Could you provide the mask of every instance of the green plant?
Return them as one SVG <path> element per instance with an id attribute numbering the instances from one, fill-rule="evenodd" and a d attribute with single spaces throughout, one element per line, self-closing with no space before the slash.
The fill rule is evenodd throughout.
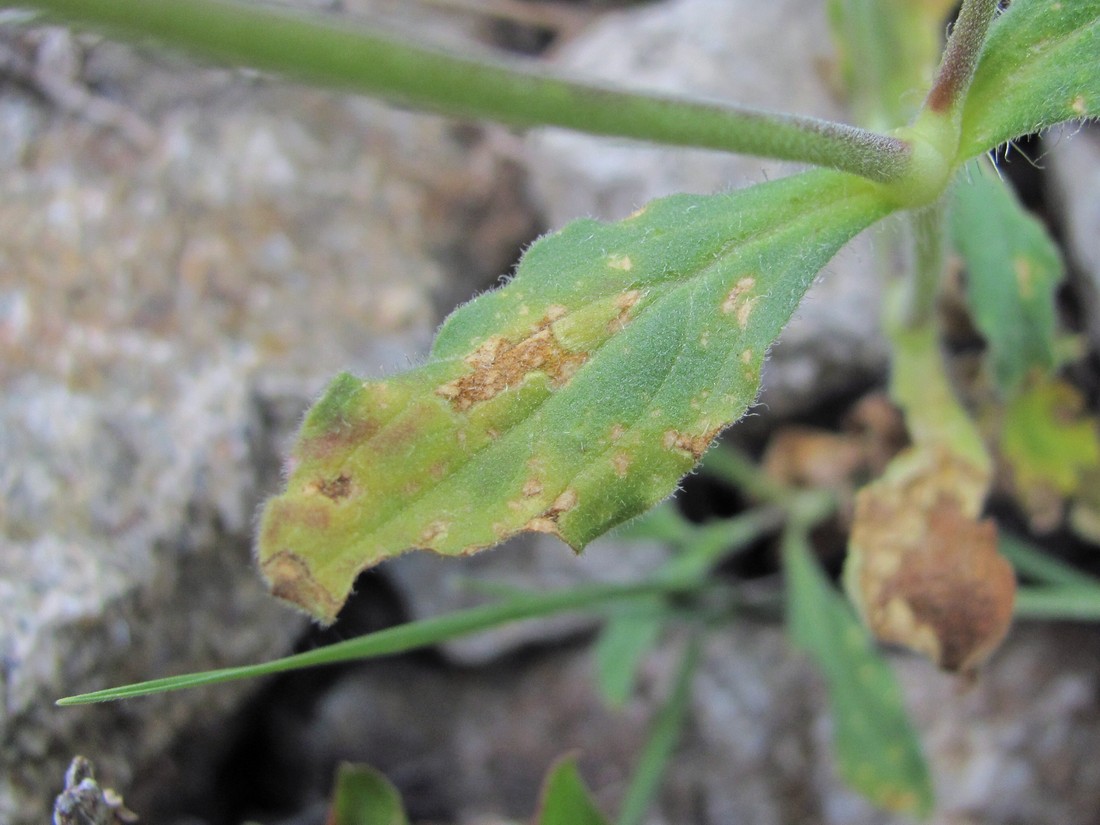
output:
<path id="1" fill-rule="evenodd" d="M 68 20 L 135 36 L 151 35 L 217 59 L 458 114 L 759 154 L 828 167 L 730 194 L 661 198 L 619 224 L 578 221 L 531 246 L 510 283 L 457 309 L 444 324 L 424 366 L 377 382 L 339 375 L 303 424 L 286 490 L 265 508 L 258 541 L 260 567 L 275 593 L 325 623 L 334 620 L 360 570 L 412 548 L 466 554 L 524 530 L 554 533 L 575 548 L 658 505 L 757 396 L 762 359 L 822 266 L 854 235 L 891 215 L 900 215 L 884 245 L 912 244 L 911 269 L 895 279 L 889 322 L 894 354 L 892 395 L 905 412 L 914 445 L 859 495 L 845 583 L 875 635 L 919 649 L 946 668 L 971 672 L 1003 637 L 1013 610 L 1015 585 L 992 524 L 979 519 L 992 477 L 991 444 L 1013 467 L 1024 501 L 1076 500 L 1100 462 L 1095 424 L 1073 414 L 1074 390 L 1059 379 L 1052 290 L 1060 276 L 1057 251 L 980 158 L 1005 142 L 1066 120 L 1095 116 L 1100 96 L 1100 0 L 1016 0 L 1000 15 L 995 0 L 966 0 L 937 67 L 938 28 L 949 4 L 834 0 L 830 5 L 854 111 L 871 129 L 591 86 L 516 67 L 434 52 L 375 32 L 333 27 L 323 20 L 212 0 L 34 0 L 28 3 Z M 612 613 L 601 648 L 608 697 L 623 696 L 635 663 L 665 623 L 688 616 L 699 633 L 744 604 L 707 575 L 719 557 L 767 532 L 781 529 L 792 635 L 822 665 L 834 700 L 841 768 L 852 783 L 883 805 L 926 812 L 932 802 L 928 776 L 890 676 L 806 550 L 809 527 L 836 508 L 830 497 L 776 488 L 729 454 L 712 453 L 706 466 L 756 492 L 761 505 L 729 525 L 693 527 L 664 507 L 631 528 L 677 544 L 681 554 L 650 582 L 514 598 L 276 662 L 104 691 L 65 701 L 95 701 L 407 649 L 505 621 L 569 609 L 605 612 L 617 605 L 647 619 L 629 631 Z M 933 305 L 944 281 L 949 244 L 966 260 L 971 311 L 989 343 L 992 401 L 984 411 L 963 406 L 947 378 Z M 1097 611 L 1097 586 L 1039 565 L 1017 546 L 1015 558 L 1051 586 L 1019 595 L 1015 612 Z M 652 752 L 620 821 L 638 821 L 671 745 L 672 722 L 657 721 Z M 923 105 L 910 112 L 900 91 L 929 85 Z"/>

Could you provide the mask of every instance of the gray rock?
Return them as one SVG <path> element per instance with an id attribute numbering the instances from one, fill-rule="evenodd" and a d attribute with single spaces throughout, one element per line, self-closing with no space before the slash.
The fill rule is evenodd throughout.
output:
<path id="1" fill-rule="evenodd" d="M 1093 126 L 1077 124 L 1058 128 L 1044 138 L 1044 165 L 1051 172 L 1047 177 L 1049 192 L 1063 228 L 1066 251 L 1070 265 L 1069 272 L 1083 303 L 1085 326 L 1093 349 L 1100 352 L 1100 131 Z"/>
<path id="2" fill-rule="evenodd" d="M 5 711 L 0 720 L 0 819 L 15 824 L 43 821 L 63 768 L 76 749 L 95 753 L 97 764 L 119 784 L 127 785 L 143 761 L 165 749 L 191 720 L 224 714 L 246 694 L 241 688 L 100 707 L 57 709 L 52 702 L 64 695 L 167 674 L 271 657 L 285 649 L 300 624 L 271 601 L 249 571 L 248 529 L 257 491 L 251 444 L 256 425 L 247 380 L 248 360 L 227 351 L 220 361 L 185 372 L 179 353 L 173 351 L 158 370 L 141 355 L 102 351 L 117 370 L 132 369 L 134 378 L 91 393 L 37 373 L 6 381 L 0 412 L 0 485 L 5 503 L 0 571 L 0 655 L 5 663 L 0 686 Z M 102 341 L 109 351 L 120 343 L 113 334 Z"/>
<path id="3" fill-rule="evenodd" d="M 14 825 L 44 822 L 72 754 L 85 753 L 139 812 L 165 780 L 164 757 L 183 731 L 213 731 L 257 686 L 247 683 L 104 706 L 58 709 L 52 702 L 63 695 L 174 673 L 256 661 L 287 653 L 304 620 L 266 595 L 250 558 L 252 523 L 259 501 L 277 486 L 280 457 L 307 403 L 340 368 L 368 375 L 409 365 L 424 352 L 438 318 L 434 295 L 445 281 L 440 259 L 454 260 L 464 242 L 446 216 L 463 204 L 478 207 L 464 225 L 469 238 L 504 208 L 487 204 L 497 161 L 476 130 L 457 133 L 450 123 L 332 94 L 189 65 L 176 55 L 148 53 L 92 38 L 75 41 L 63 30 L 0 30 L 0 45 L 27 59 L 26 81 L 43 96 L 8 85 L 0 99 L 0 225 L 0 580 L 0 821 Z M 75 55 L 77 71 L 50 69 L 40 51 L 46 39 L 56 53 Z"/>
<path id="4" fill-rule="evenodd" d="M 606 812 L 616 812 L 638 759 L 651 717 L 664 701 L 680 659 L 683 639 L 675 632 L 644 661 L 636 693 L 622 711 L 608 711 L 595 692 L 591 651 L 573 644 L 476 668 L 449 668 L 423 661 L 370 661 L 346 673 L 312 706 L 273 715 L 273 744 L 260 767 L 274 784 L 304 777 L 299 806 L 320 805 L 340 760 L 364 761 L 379 767 L 398 785 L 414 818 L 465 821 L 527 820 L 542 776 L 558 755 L 577 749 L 583 776 Z M 1100 814 L 1096 790 L 1100 769 L 1090 757 L 1100 743 L 1100 661 L 1078 654 L 1096 647 L 1095 628 L 1020 627 L 969 690 L 914 656 L 893 660 L 932 768 L 939 805 L 929 821 L 935 825 L 1094 822 Z M 647 825 L 825 823 L 840 825 L 902 825 L 912 818 L 880 812 L 842 783 L 836 772 L 827 699 L 819 672 L 804 658 L 794 654 L 780 625 L 743 618 L 713 632 L 705 645 L 682 740 L 676 750 Z"/>
<path id="5" fill-rule="evenodd" d="M 1100 816 L 1100 804 L 1095 793 L 1100 769 L 1088 755 L 1100 744 L 1100 661 L 1078 653 L 1096 648 L 1097 632 L 1092 627 L 1072 630 L 1043 625 L 1019 627 L 970 689 L 916 657 L 896 657 L 893 662 L 932 770 L 938 805 L 929 822 L 940 825 L 974 821 L 993 824 L 1091 822 Z M 803 658 L 793 656 L 778 627 L 740 624 L 711 639 L 695 690 L 695 711 L 689 736 L 672 768 L 658 823 L 815 822 L 843 825 L 881 825 L 910 822 L 912 818 L 880 812 L 838 780 L 833 754 L 827 701 L 820 676 Z"/>
<path id="6" fill-rule="evenodd" d="M 297 808 L 320 804 L 329 792 L 334 769 L 340 761 L 366 762 L 383 771 L 401 790 L 412 821 L 496 822 L 500 818 L 526 822 L 533 812 L 543 774 L 558 757 L 574 749 L 582 753 L 582 765 L 608 809 L 622 791 L 632 760 L 642 744 L 648 702 L 633 702 L 623 713 L 607 711 L 591 687 L 589 652 L 573 645 L 476 668 L 448 668 L 420 660 L 383 660 L 365 663 L 345 673 L 311 708 L 294 708 L 273 717 L 272 743 L 256 768 L 270 777 L 270 783 L 294 783 L 300 795 Z"/>
<path id="7" fill-rule="evenodd" d="M 842 120 L 846 118 L 823 69 L 832 58 L 824 5 L 816 0 L 789 0 L 764 4 L 743 0 L 672 0 L 609 14 L 561 50 L 557 60 L 563 70 L 629 87 L 722 99 L 767 109 Z M 795 172 L 795 165 L 709 151 L 649 146 L 544 129 L 530 137 L 528 144 L 533 191 L 555 227 L 582 215 L 608 220 L 621 219 L 651 199 L 676 192 L 712 193 L 740 187 Z M 870 233 L 856 240 L 828 266 L 773 349 L 764 371 L 764 414 L 786 416 L 805 411 L 810 404 L 861 385 L 883 372 L 887 349 L 879 327 L 882 272 L 871 248 Z"/>

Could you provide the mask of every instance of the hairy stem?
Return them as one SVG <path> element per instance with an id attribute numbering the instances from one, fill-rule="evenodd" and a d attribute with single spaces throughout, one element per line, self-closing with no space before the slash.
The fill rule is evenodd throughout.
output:
<path id="1" fill-rule="evenodd" d="M 411 43 L 389 34 L 258 6 L 220 0 L 25 0 L 25 5 L 45 11 L 60 20 L 133 38 L 152 37 L 222 62 L 290 75 L 313 83 L 379 96 L 404 104 L 461 116 L 491 119 L 518 126 L 554 125 L 591 133 L 745 153 L 830 167 L 888 184 L 901 179 L 909 168 L 910 147 L 905 141 L 842 124 L 700 100 L 688 100 L 571 81 L 512 62 L 462 56 Z"/>
<path id="2" fill-rule="evenodd" d="M 911 288 L 903 312 L 902 323 L 910 329 L 928 326 L 934 322 L 935 306 L 946 262 L 944 225 L 945 221 L 945 209 L 941 201 L 930 206 L 912 212 L 911 217 L 914 251 L 914 263 Z"/>
<path id="3" fill-rule="evenodd" d="M 989 28 L 996 14 L 997 0 L 964 0 L 963 4 L 950 36 L 933 85 L 926 100 L 927 109 L 942 114 L 961 109 L 978 63 Z"/>

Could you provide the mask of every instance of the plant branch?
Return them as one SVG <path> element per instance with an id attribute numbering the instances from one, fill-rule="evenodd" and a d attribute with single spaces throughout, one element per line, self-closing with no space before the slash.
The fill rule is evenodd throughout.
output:
<path id="1" fill-rule="evenodd" d="M 684 592 L 682 582 L 651 581 L 649 582 L 582 586 L 514 597 L 432 618 L 411 622 L 319 648 L 262 663 L 167 677 L 60 699 L 55 704 L 63 706 L 115 700 L 286 672 L 304 668 L 372 658 L 405 652 L 512 622 L 570 611 L 600 612 L 611 602 L 653 595 L 667 595 Z"/>
<path id="2" fill-rule="evenodd" d="M 491 119 L 517 126 L 554 125 L 591 133 L 750 154 L 826 166 L 888 184 L 903 178 L 909 167 L 910 146 L 903 140 L 842 124 L 700 100 L 689 100 L 571 81 L 513 62 L 456 55 L 405 41 L 393 35 L 255 5 L 219 0 L 25 0 L 24 5 L 44 11 L 62 21 L 96 28 L 131 38 L 151 37 L 225 63 L 285 74 L 313 83 L 383 97 L 396 102 L 459 116 Z"/>
<path id="3" fill-rule="evenodd" d="M 960 109 L 968 90 L 980 57 L 989 28 L 996 14 L 998 0 L 964 0 L 963 4 L 950 36 L 934 82 L 925 103 L 927 109 L 941 114 Z"/>

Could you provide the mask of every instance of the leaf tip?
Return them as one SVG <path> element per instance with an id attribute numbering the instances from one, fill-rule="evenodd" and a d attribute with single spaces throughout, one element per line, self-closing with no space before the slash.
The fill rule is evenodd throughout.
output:
<path id="1" fill-rule="evenodd" d="M 307 563 L 299 556 L 287 548 L 260 559 L 260 570 L 274 596 L 299 608 L 324 625 L 334 622 L 344 600 L 335 598 L 313 575 Z"/>

